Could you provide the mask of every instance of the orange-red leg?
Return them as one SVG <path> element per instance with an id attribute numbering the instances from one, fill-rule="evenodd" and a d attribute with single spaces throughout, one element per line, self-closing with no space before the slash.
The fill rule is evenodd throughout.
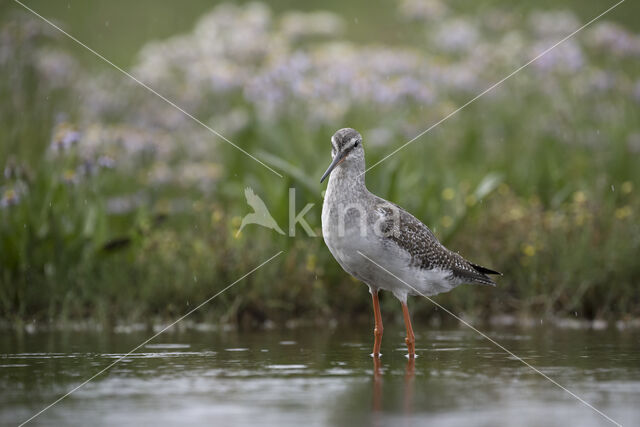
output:
<path id="1" fill-rule="evenodd" d="M 378 358 L 381 354 L 380 353 L 381 342 L 383 333 L 383 327 L 377 289 L 376 291 L 372 290 L 371 292 L 372 296 L 374 313 L 375 324 L 374 331 L 374 341 L 373 356 Z"/>
<path id="2" fill-rule="evenodd" d="M 408 308 L 406 302 L 402 303 L 403 313 L 407 336 L 405 340 L 408 350 L 408 355 L 411 359 L 415 357 L 415 338 L 412 327 L 409 313 Z"/>

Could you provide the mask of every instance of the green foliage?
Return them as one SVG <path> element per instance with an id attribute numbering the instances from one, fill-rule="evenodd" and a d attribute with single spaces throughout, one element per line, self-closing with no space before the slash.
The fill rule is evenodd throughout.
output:
<path id="1" fill-rule="evenodd" d="M 1 115 L 0 165 L 5 166 L 0 191 L 0 315 L 8 320 L 97 318 L 109 322 L 173 318 L 193 308 L 280 250 L 285 253 L 220 296 L 216 303 L 198 313 L 200 319 L 251 324 L 302 317 L 357 316 L 370 313 L 366 289 L 345 274 L 327 252 L 320 236 L 321 175 L 329 162 L 329 137 L 339 127 L 350 126 L 362 130 L 370 166 L 522 63 L 518 49 L 506 60 L 500 52 L 513 45 L 530 48 L 541 42 L 535 31 L 513 27 L 510 33 L 488 28 L 490 19 L 480 17 L 475 44 L 450 52 L 438 37 L 439 27 L 420 21 L 406 24 L 426 34 L 429 49 L 337 45 L 289 34 L 259 5 L 243 7 L 222 6 L 206 17 L 194 33 L 143 49 L 134 73 L 214 127 L 227 126 L 221 133 L 284 175 L 281 179 L 230 145 L 214 137 L 153 96 L 115 74 L 90 75 L 56 44 L 55 36 L 29 19 L 15 19 L 2 28 L 2 45 L 16 60 L 0 62 Z M 638 140 L 638 67 L 629 54 L 607 52 L 596 30 L 586 38 L 577 68 L 571 61 L 571 49 L 539 69 L 524 71 L 367 173 L 370 190 L 401 205 L 424 221 L 449 246 L 476 262 L 504 272 L 497 288 L 463 286 L 437 299 L 449 308 L 481 315 L 502 313 L 623 317 L 640 314 L 638 254 L 640 250 Z M 262 198 L 283 231 L 289 228 L 289 188 L 296 188 L 296 213 L 308 203 L 315 204 L 305 217 L 318 236 L 309 238 L 299 226 L 294 239 L 250 224 L 238 235 L 241 218 L 249 212 L 243 188 L 250 187 Z M 213 71 L 198 49 L 213 49 L 207 31 L 232 19 L 274 23 L 255 29 L 238 21 L 233 33 L 251 30 L 281 47 L 276 53 L 262 52 L 252 44 L 218 51 Z M 336 58 L 353 67 L 374 57 L 418 66 L 404 70 L 374 69 L 367 95 L 343 95 L 350 84 L 363 84 L 358 73 L 344 86 L 333 86 L 332 77 L 323 81 L 324 66 Z M 467 57 L 474 55 L 473 47 L 496 60 L 477 65 L 469 83 Z M 281 103 L 269 108 L 249 95 L 256 85 Z M 407 94 L 391 100 L 378 95 L 390 88 Z M 290 71 L 304 53 L 308 71 Z M 637 48 L 639 36 L 603 28 L 618 37 L 629 36 Z M 421 303 L 417 315 L 427 317 L 437 312 Z M 441 25 L 459 22 L 458 16 L 445 15 Z M 317 83 L 318 96 L 307 96 L 308 85 Z M 433 101 L 428 94 L 417 95 L 426 86 L 435 92 Z M 239 37 L 219 43 L 238 43 L 252 37 Z M 175 48 L 197 45 L 193 52 Z M 423 58 L 433 74 L 422 70 Z M 221 69 L 229 74 L 210 76 Z M 337 20 L 326 24 L 339 28 Z"/>

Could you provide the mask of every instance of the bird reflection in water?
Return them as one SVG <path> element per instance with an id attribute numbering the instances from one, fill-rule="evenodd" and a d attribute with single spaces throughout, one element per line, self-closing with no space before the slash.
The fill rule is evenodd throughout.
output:
<path id="1" fill-rule="evenodd" d="M 373 370 L 372 393 L 372 399 L 373 425 L 380 425 L 380 414 L 382 410 L 382 402 L 383 374 L 381 366 L 381 358 L 373 355 Z M 415 358 L 409 357 L 405 368 L 403 406 L 405 415 L 410 416 L 413 410 L 414 381 L 415 375 Z"/>
<path id="2" fill-rule="evenodd" d="M 405 415 L 410 415 L 413 410 L 414 381 L 415 375 L 415 357 L 409 357 L 407 361 L 404 383 L 404 409 Z"/>
<path id="3" fill-rule="evenodd" d="M 381 409 L 382 389 L 382 379 L 381 364 L 380 357 L 376 355 L 372 356 L 374 368 L 373 369 L 373 382 L 372 384 L 373 388 L 372 392 L 373 400 L 372 408 L 374 413 L 379 413 Z"/>

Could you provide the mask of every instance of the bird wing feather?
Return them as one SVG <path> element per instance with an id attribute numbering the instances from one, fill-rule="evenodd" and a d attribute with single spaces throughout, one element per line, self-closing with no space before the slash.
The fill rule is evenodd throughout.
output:
<path id="1" fill-rule="evenodd" d="M 426 270 L 439 269 L 450 271 L 452 275 L 465 281 L 491 285 L 495 285 L 494 281 L 456 252 L 451 251 L 442 245 L 428 227 L 412 215 L 398 206 L 379 198 L 378 210 L 383 214 L 384 218 L 381 230 L 386 238 L 396 244 L 409 253 L 412 266 Z"/>

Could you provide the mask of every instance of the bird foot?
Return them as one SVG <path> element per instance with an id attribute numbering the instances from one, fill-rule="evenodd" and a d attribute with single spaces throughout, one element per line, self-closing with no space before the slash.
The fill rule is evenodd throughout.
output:
<path id="1" fill-rule="evenodd" d="M 415 357 L 415 337 L 414 339 L 413 336 L 411 338 L 407 337 L 405 338 L 405 342 L 407 346 L 408 352 L 408 356 L 411 357 Z"/>

